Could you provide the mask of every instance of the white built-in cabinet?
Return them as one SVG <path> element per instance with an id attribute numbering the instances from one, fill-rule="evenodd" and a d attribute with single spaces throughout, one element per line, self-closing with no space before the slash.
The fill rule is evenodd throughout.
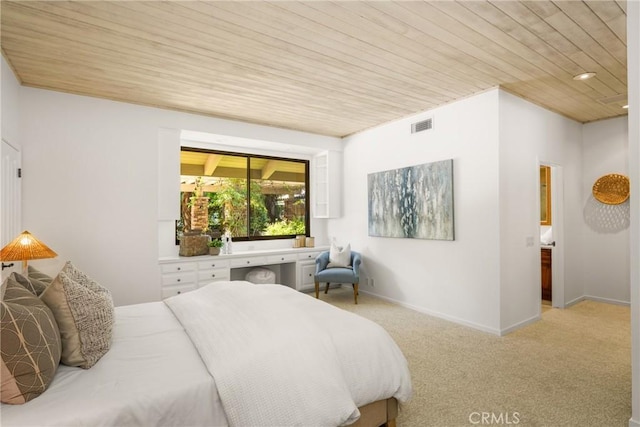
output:
<path id="1" fill-rule="evenodd" d="M 314 261 L 308 261 L 306 262 L 299 262 L 298 271 L 299 276 L 298 281 L 298 290 L 304 292 L 311 291 L 315 289 L 315 281 L 314 279 L 316 266 Z"/>
<path id="2" fill-rule="evenodd" d="M 161 294 L 163 299 L 196 289 L 212 282 L 226 280 L 244 280 L 245 276 L 253 267 L 265 267 L 275 272 L 277 283 L 288 286 L 299 291 L 309 291 L 314 290 L 315 259 L 321 252 L 328 249 L 324 247 L 316 248 L 299 248 L 244 252 L 235 254 L 212 256 L 176 257 L 160 258 L 161 282 Z"/>
<path id="3" fill-rule="evenodd" d="M 335 151 L 325 151 L 313 157 L 312 176 L 312 215 L 316 218 L 336 218 L 341 216 L 341 197 L 342 153 Z"/>
<path id="4" fill-rule="evenodd" d="M 189 258 L 181 258 L 172 262 L 161 262 L 162 299 L 196 289 L 203 284 L 221 280 L 230 280 L 230 264 L 229 260 L 223 260 L 215 259 L 212 257 L 193 257 L 193 260 Z"/>

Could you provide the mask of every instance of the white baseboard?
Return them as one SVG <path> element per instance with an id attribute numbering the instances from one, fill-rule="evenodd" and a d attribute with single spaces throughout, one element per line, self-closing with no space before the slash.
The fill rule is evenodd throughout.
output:
<path id="1" fill-rule="evenodd" d="M 626 306 L 630 306 L 630 302 L 617 300 L 613 299 L 604 298 L 593 296 L 586 295 L 584 298 L 585 300 L 589 300 L 611 304 Z"/>
<path id="2" fill-rule="evenodd" d="M 523 321 L 517 323 L 507 328 L 502 329 L 500 333 L 501 337 L 516 330 L 533 323 L 541 319 L 541 315 L 537 315 Z"/>
<path id="3" fill-rule="evenodd" d="M 384 296 L 374 293 L 359 289 L 359 292 L 377 297 L 409 309 L 448 321 L 492 334 L 500 336 L 501 332 L 500 330 L 464 320 L 456 317 L 447 315 L 420 307 L 416 306 Z"/>
<path id="4" fill-rule="evenodd" d="M 640 427 L 640 420 L 634 420 L 632 417 L 629 421 L 629 427 Z"/>
<path id="5" fill-rule="evenodd" d="M 617 300 L 588 295 L 584 295 L 568 302 L 565 304 L 565 308 L 567 308 L 578 303 L 582 301 L 587 300 L 605 303 L 626 306 L 630 306 L 630 302 Z"/>
<path id="6" fill-rule="evenodd" d="M 585 300 L 585 298 L 586 297 L 583 296 L 579 297 L 566 303 L 565 304 L 564 308 L 567 308 L 580 302 Z"/>
<path id="7" fill-rule="evenodd" d="M 377 297 L 409 309 L 465 326 L 495 335 L 503 336 L 516 330 L 540 320 L 542 316 L 538 315 L 522 321 L 503 329 L 497 329 L 465 320 L 421 307 L 417 306 L 359 288 L 359 292 Z M 581 296 L 565 304 L 565 309 L 584 300 L 589 300 L 617 305 L 630 306 L 629 302 L 591 296 Z"/>

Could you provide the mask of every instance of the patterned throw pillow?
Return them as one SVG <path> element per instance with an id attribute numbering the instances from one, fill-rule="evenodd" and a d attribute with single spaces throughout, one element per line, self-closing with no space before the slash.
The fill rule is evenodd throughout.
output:
<path id="1" fill-rule="evenodd" d="M 36 397 L 45 391 L 51 382 L 59 364 L 61 352 L 60 333 L 52 312 L 41 300 L 9 276 L 3 284 L 0 291 L 2 298 L 0 309 L 1 324 L 0 333 L 1 378 L 0 399 L 3 403 L 22 404 Z"/>
<path id="2" fill-rule="evenodd" d="M 29 279 L 35 279 L 48 285 L 52 282 L 53 278 L 53 277 L 41 272 L 35 268 L 30 265 L 29 264 L 27 271 L 27 275 Z"/>
<path id="3" fill-rule="evenodd" d="M 13 272 L 10 277 L 25 288 L 35 295 L 38 296 L 43 293 L 46 288 L 48 284 L 37 279 L 33 278 L 26 277 L 21 274 Z"/>
<path id="4" fill-rule="evenodd" d="M 92 367 L 109 350 L 111 343 L 114 318 L 114 307 L 110 292 L 71 264 L 67 262 L 62 270 L 47 288 L 40 298 L 49 306 L 53 313 L 60 329 L 62 344 L 62 352 L 61 363 L 71 366 L 78 366 L 85 369 Z"/>

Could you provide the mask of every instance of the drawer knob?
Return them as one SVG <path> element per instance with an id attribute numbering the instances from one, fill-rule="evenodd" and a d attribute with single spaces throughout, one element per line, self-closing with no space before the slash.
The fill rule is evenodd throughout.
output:
<path id="1" fill-rule="evenodd" d="M 181 294 L 181 291 L 177 291 L 177 294 Z"/>
<path id="2" fill-rule="evenodd" d="M 250 265 L 250 261 L 246 261 L 248 265 L 249 263 Z"/>
<path id="3" fill-rule="evenodd" d="M 281 260 L 284 260 L 284 257 L 282 257 Z"/>
<path id="4" fill-rule="evenodd" d="M 212 277 L 215 277 L 215 274 L 212 274 Z"/>
<path id="5" fill-rule="evenodd" d="M 212 264 L 211 267 L 215 267 L 215 264 Z"/>
<path id="6" fill-rule="evenodd" d="M 181 267 L 177 267 L 177 270 L 180 271 L 181 269 Z"/>
<path id="7" fill-rule="evenodd" d="M 178 277 L 177 282 L 180 282 L 182 280 L 179 278 Z"/>

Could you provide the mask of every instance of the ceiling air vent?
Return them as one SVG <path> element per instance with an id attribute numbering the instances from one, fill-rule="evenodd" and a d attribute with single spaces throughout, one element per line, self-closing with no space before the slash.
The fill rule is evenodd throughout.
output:
<path id="1" fill-rule="evenodd" d="M 412 124 L 411 127 L 411 133 L 415 133 L 424 131 L 429 130 L 433 128 L 433 118 L 428 118 L 428 119 L 418 122 Z"/>

